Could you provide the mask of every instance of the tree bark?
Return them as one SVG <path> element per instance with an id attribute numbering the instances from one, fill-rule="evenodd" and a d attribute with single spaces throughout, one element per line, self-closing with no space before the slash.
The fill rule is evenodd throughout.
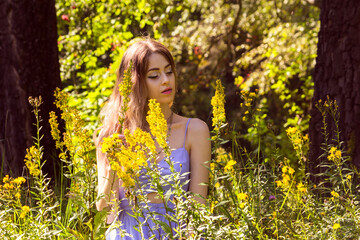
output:
<path id="1" fill-rule="evenodd" d="M 324 139 L 321 132 L 322 122 L 322 117 L 320 112 L 314 107 L 316 102 L 321 99 L 324 101 L 328 95 L 330 99 L 335 99 L 339 107 L 340 119 L 339 125 L 341 133 L 340 140 L 344 142 L 344 149 L 352 158 L 353 163 L 359 167 L 360 165 L 360 76 L 360 1 L 356 0 L 323 0 L 321 8 L 320 19 L 321 23 L 320 28 L 318 46 L 318 53 L 314 77 L 315 89 L 312 104 L 311 119 L 309 129 L 309 134 L 311 143 L 310 148 L 310 172 L 317 173 L 321 170 L 315 166 L 325 158 L 319 158 L 323 152 L 320 147 Z M 335 125 L 333 121 L 328 121 L 327 132 L 330 134 L 328 139 L 334 144 Z"/>
<path id="2" fill-rule="evenodd" d="M 53 104 L 54 100 L 53 94 L 56 87 L 61 85 L 58 58 L 55 0 L 29 0 L 25 1 L 3 0 L 0 3 L 0 118 L 0 149 L 2 164 L 2 174 L 9 173 L 16 176 L 23 174 L 24 159 L 26 148 L 32 145 L 32 137 L 37 132 L 33 124 L 35 122 L 31 107 L 27 100 L 29 96 L 37 97 L 41 95 L 44 103 L 41 107 L 40 114 L 43 120 L 40 125 L 44 126 L 41 131 L 44 136 L 41 143 L 44 147 L 44 158 L 47 162 L 44 168 L 51 178 L 53 174 L 53 155 L 55 147 L 50 134 L 50 127 L 48 121 L 50 111 L 55 109 Z"/>

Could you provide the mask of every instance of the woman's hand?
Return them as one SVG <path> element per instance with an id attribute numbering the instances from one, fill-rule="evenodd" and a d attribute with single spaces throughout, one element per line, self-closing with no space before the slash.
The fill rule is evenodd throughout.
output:
<path id="1" fill-rule="evenodd" d="M 103 209 L 108 207 L 112 199 L 117 198 L 119 189 L 119 180 L 115 171 L 111 167 L 107 154 L 102 152 L 100 145 L 97 148 L 97 157 L 98 179 L 98 194 L 102 197 L 97 201 L 96 205 L 98 210 L 100 211 Z M 124 142 L 125 138 L 124 135 L 118 135 Z M 120 127 L 116 127 L 116 133 L 120 132 Z"/>

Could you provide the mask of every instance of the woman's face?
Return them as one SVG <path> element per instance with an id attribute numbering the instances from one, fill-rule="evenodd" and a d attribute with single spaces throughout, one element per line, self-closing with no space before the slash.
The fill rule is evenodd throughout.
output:
<path id="1" fill-rule="evenodd" d="M 149 64 L 146 76 L 146 84 L 148 92 L 148 99 L 155 99 L 161 104 L 166 104 L 168 105 L 173 102 L 175 94 L 175 76 L 171 65 L 163 55 L 158 53 L 152 53 L 149 58 Z"/>

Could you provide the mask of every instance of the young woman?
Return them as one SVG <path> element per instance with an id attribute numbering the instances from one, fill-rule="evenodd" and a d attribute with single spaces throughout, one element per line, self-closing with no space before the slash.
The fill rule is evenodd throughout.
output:
<path id="1" fill-rule="evenodd" d="M 98 138 L 96 140 L 97 148 L 98 192 L 102 197 L 96 204 L 98 210 L 110 207 L 109 203 L 114 199 L 118 200 L 121 212 L 117 219 L 125 230 L 133 236 L 132 238 L 120 238 L 119 229 L 115 229 L 107 234 L 107 239 L 141 239 L 140 232 L 133 228 L 139 223 L 130 215 L 134 213 L 125 197 L 124 190 L 121 186 L 121 179 L 117 179 L 116 175 L 110 167 L 106 155 L 101 152 L 101 139 L 117 132 L 122 133 L 125 128 L 133 131 L 138 128 L 148 131 L 146 119 L 148 99 L 156 99 L 160 106 L 168 125 L 169 136 L 168 141 L 172 150 L 170 158 L 177 171 L 190 172 L 190 182 L 183 187 L 185 190 L 206 198 L 207 194 L 207 186 L 200 183 L 207 183 L 209 176 L 207 167 L 210 160 L 211 151 L 209 131 L 206 123 L 196 118 L 187 118 L 174 113 L 171 108 L 177 88 L 175 65 L 172 55 L 166 47 L 150 38 L 135 43 L 128 48 L 123 57 L 118 72 L 117 80 L 111 96 L 107 104 L 102 111 L 104 117 L 103 125 Z M 132 60 L 133 65 L 132 72 L 133 87 L 130 96 L 129 109 L 126 114 L 123 126 L 118 126 L 119 110 L 122 102 L 118 86 L 121 82 L 124 72 Z M 150 191 L 145 191 L 151 209 L 163 214 L 165 209 L 162 201 L 156 192 Z M 164 154 L 158 146 L 159 155 L 156 163 L 164 170 L 161 174 L 169 174 L 169 165 L 163 161 Z M 143 227 L 144 237 L 149 238 L 154 234 L 151 230 L 153 223 Z M 163 231 L 156 231 L 155 239 L 163 239 Z M 197 197 L 197 201 L 204 204 L 205 199 Z M 115 217 L 109 216 L 108 221 L 112 222 Z"/>

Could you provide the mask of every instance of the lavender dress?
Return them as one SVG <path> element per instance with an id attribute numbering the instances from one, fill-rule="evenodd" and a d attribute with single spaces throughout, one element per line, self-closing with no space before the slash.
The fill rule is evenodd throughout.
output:
<path id="1" fill-rule="evenodd" d="M 106 235 L 106 240 L 131 240 L 133 239 L 138 240 L 142 239 L 139 230 L 134 229 L 138 227 L 138 221 L 133 217 L 134 213 L 125 196 L 124 189 L 120 188 L 119 194 L 120 204 L 120 214 L 115 221 L 119 221 L 121 224 L 121 229 L 132 235 L 132 237 L 125 236 L 121 237 L 121 232 L 119 228 L 112 229 L 110 228 Z M 179 172 L 185 176 L 181 179 L 181 183 L 185 183 L 189 178 L 189 174 L 190 168 L 189 154 L 185 148 L 185 143 L 188 126 L 190 119 L 188 119 L 185 130 L 185 135 L 183 147 L 172 151 L 170 158 L 174 166 L 175 171 Z M 156 225 L 150 218 L 146 222 L 142 228 L 145 240 L 152 237 L 155 239 L 168 239 L 164 236 L 166 235 L 162 228 Z M 163 203 L 148 203 L 149 210 L 143 210 L 143 214 L 146 220 L 147 214 L 157 212 L 155 219 L 167 223 L 168 226 L 170 224 L 163 215 L 173 215 L 173 213 L 167 212 Z M 155 192 L 154 190 L 150 189 L 149 176 L 144 174 L 139 177 L 146 195 L 151 192 Z M 158 164 L 162 176 L 170 175 L 171 173 L 169 164 L 163 159 Z M 184 191 L 188 191 L 189 185 L 188 183 L 182 186 Z M 174 205 L 169 201 L 166 207 L 174 209 Z M 162 186 L 165 192 L 170 189 L 170 186 Z M 171 221 L 171 226 L 173 229 L 177 227 L 175 223 Z M 139 218 L 140 221 L 145 222 L 144 218 Z"/>

